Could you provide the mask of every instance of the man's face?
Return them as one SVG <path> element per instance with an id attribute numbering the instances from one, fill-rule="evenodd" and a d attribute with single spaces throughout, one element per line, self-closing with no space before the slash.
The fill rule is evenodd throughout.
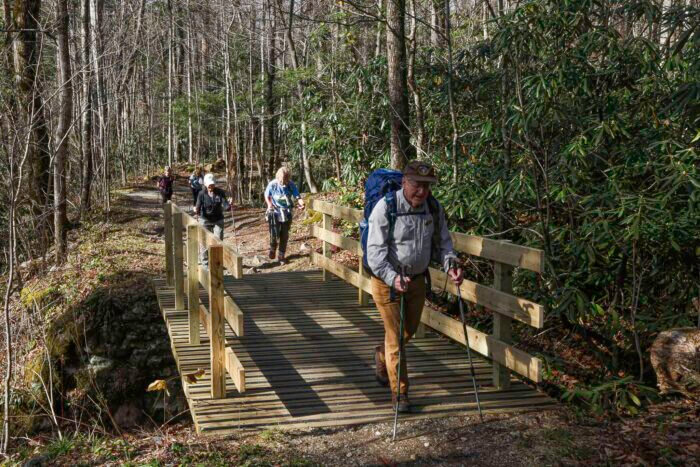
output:
<path id="1" fill-rule="evenodd" d="M 430 194 L 430 182 L 416 181 L 412 180 L 409 178 L 404 177 L 402 184 L 405 198 L 413 208 L 417 208 L 422 205 Z"/>
<path id="2" fill-rule="evenodd" d="M 207 186 L 207 188 L 210 193 L 214 191 L 215 186 L 216 185 L 212 183 Z"/>

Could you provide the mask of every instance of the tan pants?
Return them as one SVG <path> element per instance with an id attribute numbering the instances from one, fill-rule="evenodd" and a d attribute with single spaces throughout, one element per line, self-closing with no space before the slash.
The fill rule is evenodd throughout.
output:
<path id="1" fill-rule="evenodd" d="M 380 358 L 386 365 L 392 393 L 396 395 L 396 386 L 399 352 L 400 298 L 401 294 L 396 293 L 396 301 L 390 301 L 390 287 L 374 276 L 371 281 L 373 298 L 383 320 L 385 333 L 384 343 Z M 425 279 L 422 275 L 410 281 L 405 297 L 404 347 L 415 333 L 419 325 L 424 304 L 426 292 Z M 409 386 L 406 361 L 406 354 L 404 349 L 401 372 L 400 390 L 401 394 L 407 394 Z"/>

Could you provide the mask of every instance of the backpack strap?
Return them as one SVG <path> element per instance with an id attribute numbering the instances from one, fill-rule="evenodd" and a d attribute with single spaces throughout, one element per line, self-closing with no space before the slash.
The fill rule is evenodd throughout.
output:
<path id="1" fill-rule="evenodd" d="M 432 214 L 434 227 L 431 242 L 431 261 L 439 262 L 441 250 L 441 235 L 442 227 L 441 223 L 442 219 L 440 215 L 440 204 L 434 196 L 430 195 L 427 199 L 428 210 Z"/>
<path id="2" fill-rule="evenodd" d="M 386 213 L 389 223 L 389 240 L 393 241 L 395 225 L 396 225 L 396 220 L 398 215 L 397 210 L 397 206 L 396 191 L 391 191 L 386 193 L 384 198 L 387 205 L 387 209 Z"/>

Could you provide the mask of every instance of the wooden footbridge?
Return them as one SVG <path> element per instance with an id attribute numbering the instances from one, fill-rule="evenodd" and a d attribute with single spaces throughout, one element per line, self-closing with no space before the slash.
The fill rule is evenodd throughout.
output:
<path id="1" fill-rule="evenodd" d="M 167 278 L 154 281 L 158 300 L 165 321 L 190 411 L 198 433 L 220 433 L 267 427 L 309 427 L 347 425 L 390 420 L 393 416 L 389 391 L 374 381 L 374 347 L 383 341 L 383 325 L 369 294 L 371 283 L 361 267 L 358 272 L 332 260 L 330 245 L 361 255 L 359 242 L 332 231 L 333 217 L 357 223 L 362 217 L 361 211 L 313 200 L 311 208 L 322 213 L 322 225 L 311 226 L 312 234 L 323 241 L 323 254 L 311 253 L 319 271 L 243 275 L 243 258 L 229 245 L 222 243 L 174 204 L 165 204 L 165 241 Z M 514 319 L 538 328 L 543 326 L 543 306 L 512 295 L 511 283 L 514 267 L 541 273 L 543 262 L 542 251 L 503 242 L 455 233 L 453 238 L 457 251 L 494 261 L 494 282 L 489 286 L 466 281 L 461 285 L 461 296 L 494 312 L 494 329 L 490 335 L 468 327 L 470 346 L 483 357 L 475 360 L 481 403 L 485 413 L 525 411 L 554 406 L 554 401 L 511 374 L 536 382 L 542 381 L 542 361 L 514 347 L 511 342 L 511 324 Z M 461 323 L 426 305 L 422 318 L 423 326 L 407 348 L 411 386 L 410 395 L 416 411 L 401 419 L 452 416 L 476 411 Z M 209 248 L 209 269 L 196 265 L 200 244 Z M 430 269 L 434 286 L 446 284 L 444 273 Z M 448 282 L 447 290 L 455 295 L 458 289 Z M 203 377 L 191 376 L 202 369 Z"/>

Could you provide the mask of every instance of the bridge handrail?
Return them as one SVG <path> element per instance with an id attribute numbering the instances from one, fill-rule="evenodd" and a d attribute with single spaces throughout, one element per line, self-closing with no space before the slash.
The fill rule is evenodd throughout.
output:
<path id="1" fill-rule="evenodd" d="M 244 318 L 240 309 L 224 287 L 224 268 L 228 269 L 234 278 L 242 278 L 242 257 L 207 230 L 195 219 L 172 202 L 167 202 L 164 207 L 166 263 L 167 283 L 175 288 L 175 310 L 185 310 L 184 291 L 187 287 L 187 310 L 189 318 L 189 344 L 200 344 L 200 322 L 203 324 L 209 337 L 211 364 L 211 392 L 212 398 L 226 397 L 225 372 L 228 372 L 239 392 L 245 392 L 245 370 L 231 348 L 226 346 L 225 335 L 225 323 L 229 325 L 235 334 L 240 337 L 244 335 Z M 200 245 L 209 249 L 209 267 L 205 268 L 198 264 Z M 199 300 L 199 287 L 200 283 L 207 291 L 209 299 L 209 310 Z M 183 256 L 183 232 L 187 233 L 187 256 Z M 185 258 L 187 265 L 187 279 L 183 278 Z"/>
<path id="2" fill-rule="evenodd" d="M 507 388 L 510 380 L 508 369 L 537 382 L 542 381 L 542 361 L 511 345 L 511 329 L 513 318 L 537 328 L 544 326 L 544 307 L 528 300 L 512 295 L 512 277 L 514 266 L 541 273 L 544 262 L 544 252 L 540 250 L 491 239 L 451 232 L 455 250 L 494 261 L 494 283 L 492 288 L 466 279 L 459 288 L 464 299 L 494 311 L 494 331 L 489 335 L 468 326 L 470 348 L 494 360 L 493 384 L 499 388 Z M 312 261 L 323 269 L 324 279 L 327 270 L 359 288 L 360 303 L 367 304 L 367 294 L 371 294 L 371 281 L 363 270 L 360 260 L 358 272 L 330 259 L 330 245 L 347 250 L 361 257 L 362 253 L 361 244 L 357 240 L 343 236 L 331 230 L 333 217 L 357 223 L 364 217 L 361 210 L 340 206 L 322 200 L 312 200 L 310 208 L 323 214 L 323 226 L 312 225 L 311 234 L 323 241 L 323 254 L 312 253 Z M 422 316 L 422 323 L 465 345 L 461 323 L 438 311 L 426 306 Z M 457 287 L 445 278 L 445 273 L 433 268 L 428 268 L 433 284 L 446 284 L 446 291 L 457 295 Z"/>

